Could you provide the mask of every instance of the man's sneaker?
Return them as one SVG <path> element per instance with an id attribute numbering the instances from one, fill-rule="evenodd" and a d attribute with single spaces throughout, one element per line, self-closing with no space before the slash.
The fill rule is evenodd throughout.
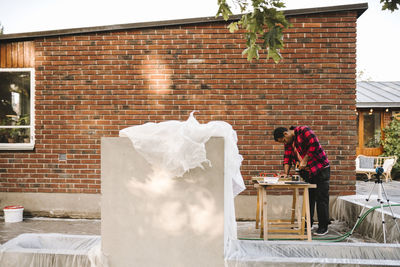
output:
<path id="1" fill-rule="evenodd" d="M 328 227 L 319 227 L 317 231 L 313 233 L 315 234 L 313 235 L 322 236 L 323 236 L 327 234 L 328 232 Z"/>
<path id="2" fill-rule="evenodd" d="M 311 226 L 311 229 L 312 231 L 315 230 L 316 226 L 317 227 L 315 224 Z M 305 224 L 305 231 L 307 231 L 307 224 Z"/>

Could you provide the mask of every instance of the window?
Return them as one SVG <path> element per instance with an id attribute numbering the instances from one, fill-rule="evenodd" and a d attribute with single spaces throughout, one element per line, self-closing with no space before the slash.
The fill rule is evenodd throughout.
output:
<path id="1" fill-rule="evenodd" d="M 358 117 L 357 121 L 358 133 L 358 144 L 356 152 L 357 155 L 376 156 L 382 154 L 383 150 L 382 146 L 379 144 L 382 137 L 383 120 L 384 116 L 384 111 L 376 109 L 358 109 L 357 112 Z"/>
<path id="2" fill-rule="evenodd" d="M 0 150 L 31 150 L 34 146 L 34 69 L 30 68 L 22 68 L 18 69 L 0 69 Z"/>
<path id="3" fill-rule="evenodd" d="M 368 112 L 370 113 L 365 113 L 363 114 L 364 118 L 364 146 L 367 148 L 375 148 L 380 147 L 381 131 L 381 113 L 377 112 Z"/>

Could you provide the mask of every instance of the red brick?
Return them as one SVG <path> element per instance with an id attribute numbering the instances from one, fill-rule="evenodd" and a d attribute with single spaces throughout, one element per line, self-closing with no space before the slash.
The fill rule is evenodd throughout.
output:
<path id="1" fill-rule="evenodd" d="M 200 122 L 205 123 L 211 120 L 224 120 L 231 124 L 238 134 L 240 152 L 244 157 L 242 172 L 248 189 L 243 194 L 253 196 L 256 192 L 251 181 L 251 176 L 263 171 L 277 172 L 281 170 L 282 146 L 275 143 L 271 135 L 274 128 L 279 126 L 308 125 L 312 127 L 326 147 L 327 152 L 332 161 L 332 195 L 347 194 L 354 192 L 354 154 L 357 140 L 348 137 L 348 133 L 356 136 L 355 107 L 355 84 L 356 12 L 331 13 L 289 17 L 294 26 L 285 33 L 286 46 L 282 51 L 284 58 L 278 65 L 266 59 L 266 51 L 262 51 L 260 60 L 249 63 L 241 53 L 244 48 L 244 40 L 241 34 L 229 34 L 226 23 L 212 23 L 98 33 L 36 39 L 36 149 L 31 152 L 0 154 L 1 169 L 7 170 L 0 175 L 15 181 L 2 184 L 1 192 L 100 193 L 100 137 L 118 137 L 118 130 L 150 121 L 185 120 L 193 109 L 201 111 L 196 116 Z M 338 145 L 345 148 L 345 155 L 337 150 Z M 66 154 L 66 160 L 59 161 L 60 154 Z M 288 194 L 286 190 L 277 194 Z"/>

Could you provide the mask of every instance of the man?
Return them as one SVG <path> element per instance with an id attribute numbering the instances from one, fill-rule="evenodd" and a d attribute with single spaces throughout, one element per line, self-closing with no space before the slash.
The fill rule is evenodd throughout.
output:
<path id="1" fill-rule="evenodd" d="M 276 128 L 274 132 L 274 140 L 280 143 L 283 143 L 285 151 L 283 164 L 284 166 L 284 175 L 288 176 L 292 165 L 299 161 L 298 168 L 302 177 L 308 182 L 317 185 L 317 188 L 309 189 L 310 207 L 310 216 L 313 218 L 315 206 L 316 203 L 318 222 L 319 222 L 318 229 L 314 234 L 317 235 L 325 235 L 328 233 L 329 215 L 329 189 L 330 169 L 328 159 L 315 134 L 309 127 L 306 126 L 292 127 L 288 130 L 287 128 L 281 127 Z M 313 219 L 311 219 L 311 226 L 313 223 Z"/>

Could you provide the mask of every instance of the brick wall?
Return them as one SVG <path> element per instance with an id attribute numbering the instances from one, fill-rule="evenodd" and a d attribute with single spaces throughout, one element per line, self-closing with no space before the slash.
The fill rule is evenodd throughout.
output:
<path id="1" fill-rule="evenodd" d="M 250 178 L 262 171 L 276 172 L 282 169 L 283 146 L 273 141 L 272 132 L 276 126 L 309 125 L 317 134 L 330 159 L 332 172 L 331 195 L 352 194 L 355 189 L 354 163 L 356 143 L 355 86 L 356 46 L 356 12 L 343 12 L 293 16 L 289 18 L 293 26 L 285 35 L 286 46 L 282 53 L 284 60 L 278 64 L 266 59 L 264 50 L 260 60 L 249 63 L 241 53 L 245 46 L 241 34 L 232 34 L 227 31 L 225 23 L 219 22 L 74 35 L 35 39 L 36 67 L 36 145 L 34 151 L 9 152 L 3 151 L 0 155 L 1 192 L 37 192 L 100 193 L 100 137 L 118 136 L 119 130 L 132 125 L 169 120 L 186 120 L 191 110 L 198 110 L 196 117 L 202 124 L 212 120 L 223 120 L 231 124 L 238 134 L 240 152 L 244 157 L 242 173 L 248 188 L 243 194 L 255 194 Z"/>
<path id="2" fill-rule="evenodd" d="M 389 112 L 383 111 L 383 127 L 385 127 L 389 126 L 390 123 L 393 118 L 392 117 L 392 112 Z"/>

